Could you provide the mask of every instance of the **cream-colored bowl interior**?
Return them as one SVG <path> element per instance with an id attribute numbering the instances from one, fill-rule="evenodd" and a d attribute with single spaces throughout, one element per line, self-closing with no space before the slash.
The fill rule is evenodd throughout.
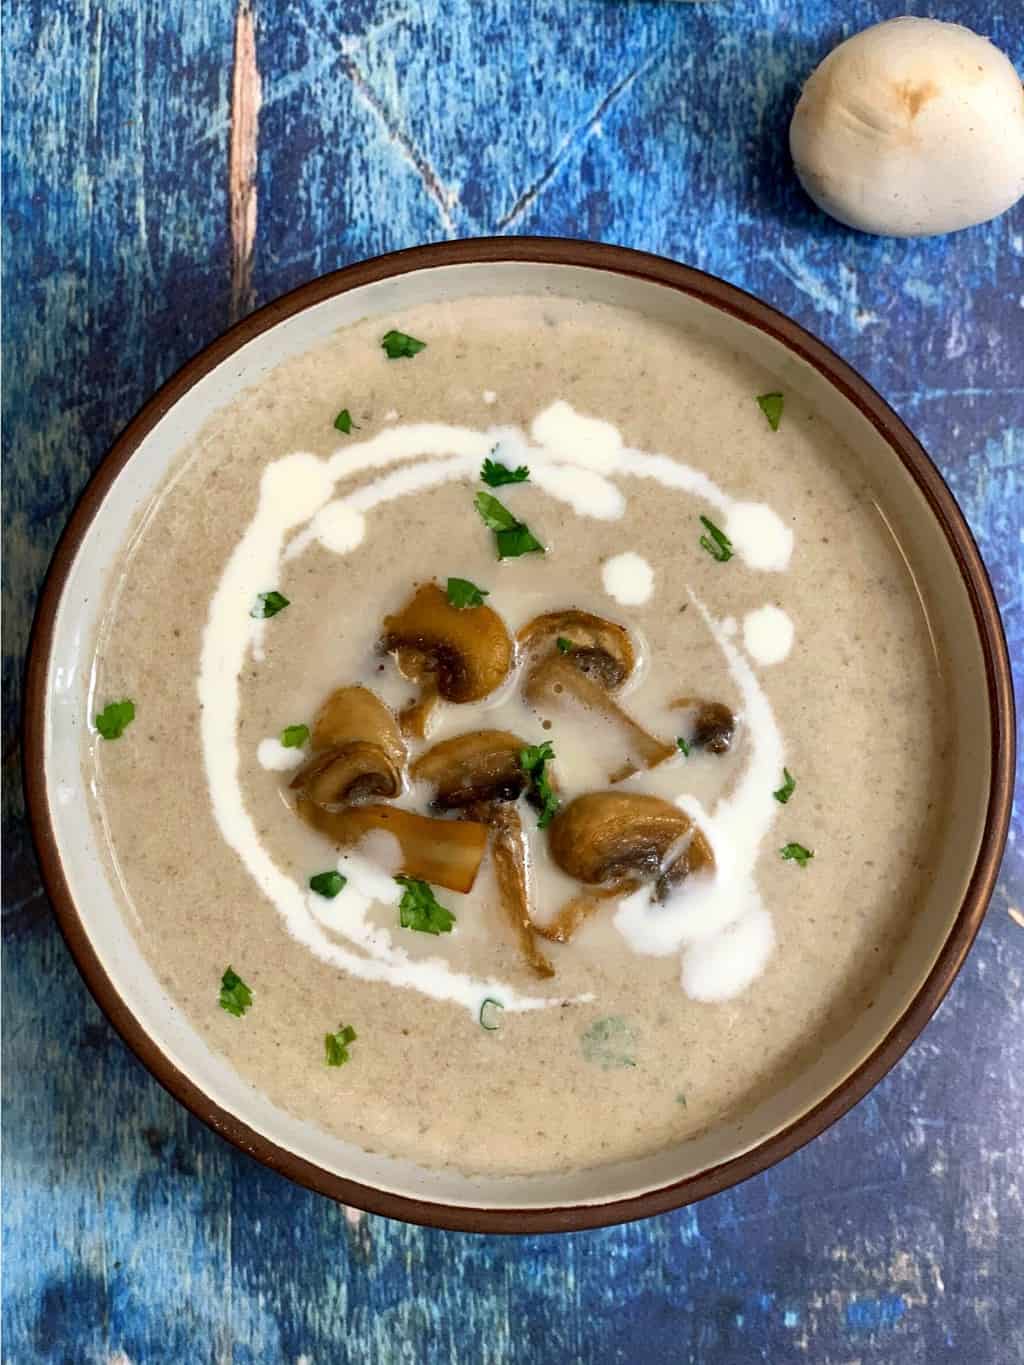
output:
<path id="1" fill-rule="evenodd" d="M 44 732 L 47 803 L 65 875 L 92 947 L 126 1006 L 156 1045 L 206 1095 L 274 1143 L 336 1175 L 423 1201 L 507 1209 L 593 1204 L 618 1200 L 688 1178 L 748 1151 L 807 1112 L 845 1080 L 888 1033 L 922 985 L 954 923 L 979 849 L 990 779 L 990 727 L 982 648 L 966 588 L 942 530 L 915 482 L 873 425 L 830 381 L 774 337 L 698 299 L 653 282 L 580 266 L 503 261 L 435 267 L 365 285 L 319 303 L 271 328 L 244 345 L 193 387 L 157 422 L 113 484 L 80 545 L 59 603 L 46 684 Z M 879 982 L 874 1008 L 796 1080 L 757 1106 L 743 1120 L 647 1158 L 566 1175 L 519 1178 L 469 1178 L 363 1152 L 274 1107 L 209 1049 L 162 988 L 137 947 L 94 839 L 80 762 L 91 644 L 108 592 L 107 578 L 141 508 L 157 492 L 172 461 L 212 414 L 266 376 L 274 366 L 316 344 L 338 328 L 367 316 L 395 317 L 406 308 L 440 299 L 544 291 L 632 307 L 658 319 L 699 327 L 752 356 L 777 376 L 780 388 L 802 393 L 860 457 L 927 599 L 952 697 L 951 729 L 958 741 L 947 790 L 956 793 L 956 811 L 940 850 L 932 891 L 890 974 Z"/>

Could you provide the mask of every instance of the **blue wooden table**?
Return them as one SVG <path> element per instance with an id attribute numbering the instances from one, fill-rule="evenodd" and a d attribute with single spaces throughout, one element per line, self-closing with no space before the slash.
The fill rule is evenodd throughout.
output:
<path id="1" fill-rule="evenodd" d="M 319 273 L 368 255 L 440 237 L 507 232 L 587 236 L 664 253 L 722 275 L 788 311 L 859 367 L 918 431 L 961 500 L 994 576 L 1018 670 L 1024 669 L 1024 212 L 944 240 L 905 242 L 860 237 L 824 219 L 802 195 L 788 165 L 785 127 L 802 78 L 843 33 L 906 10 L 961 20 L 990 35 L 1024 71 L 1024 21 L 1019 0 L 725 0 L 699 5 L 638 0 L 11 0 L 6 12 L 4 269 L 4 845 L 3 1068 L 4 1359 L 15 1363 L 288 1362 L 638 1362 L 1011 1365 L 1024 1359 L 1024 819 L 1019 808 L 1004 873 L 978 944 L 943 1009 L 893 1075 L 832 1131 L 776 1169 L 700 1206 L 628 1227 L 566 1237 L 474 1239 L 360 1217 L 289 1184 L 234 1151 L 179 1109 L 122 1046 L 85 992 L 54 925 L 27 842 L 18 789 L 18 676 L 35 594 L 68 509 L 106 447 L 153 388 L 236 317 Z"/>

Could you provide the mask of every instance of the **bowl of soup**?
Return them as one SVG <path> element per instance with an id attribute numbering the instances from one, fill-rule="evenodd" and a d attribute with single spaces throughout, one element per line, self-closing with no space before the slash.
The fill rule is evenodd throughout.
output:
<path id="1" fill-rule="evenodd" d="M 26 787 L 44 879 L 73 956 L 100 1005 L 144 1064 L 191 1111 L 256 1158 L 319 1192 L 371 1211 L 450 1228 L 493 1231 L 575 1229 L 656 1213 L 725 1188 L 792 1152 L 854 1104 L 904 1052 L 948 989 L 984 914 L 1005 839 L 1014 759 L 1008 654 L 988 579 L 960 510 L 914 436 L 857 373 L 792 321 L 719 279 L 622 248 L 553 240 L 502 239 L 423 247 L 338 271 L 254 314 L 184 367 L 129 425 L 90 483 L 59 546 L 38 610 L 28 677 Z"/>

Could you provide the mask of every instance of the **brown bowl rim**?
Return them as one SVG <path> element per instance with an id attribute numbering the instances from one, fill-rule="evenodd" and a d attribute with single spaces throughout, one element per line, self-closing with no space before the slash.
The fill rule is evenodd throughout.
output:
<path id="1" fill-rule="evenodd" d="M 1011 814 L 1014 767 L 1014 708 L 1008 651 L 991 583 L 966 520 L 939 472 L 911 431 L 873 388 L 840 357 L 793 320 L 753 296 L 716 277 L 661 257 L 617 246 L 559 238 L 499 237 L 429 244 L 356 263 L 305 284 L 246 317 L 189 361 L 154 394 L 113 444 L 81 494 L 56 549 L 37 606 L 29 648 L 24 703 L 24 775 L 29 821 L 45 887 L 67 945 L 92 995 L 126 1044 L 166 1090 L 215 1132 L 272 1169 L 321 1194 L 366 1211 L 427 1226 L 468 1232 L 536 1233 L 590 1229 L 662 1213 L 713 1195 L 762 1171 L 797 1150 L 847 1112 L 894 1066 L 929 1020 L 950 987 L 979 929 L 996 881 Z M 811 1109 L 749 1151 L 683 1179 L 621 1200 L 535 1208 L 488 1208 L 422 1200 L 374 1188 L 334 1174 L 274 1143 L 213 1101 L 161 1052 L 122 1000 L 95 953 L 68 886 L 50 818 L 44 767 L 45 691 L 57 608 L 71 567 L 87 530 L 115 479 L 155 424 L 198 382 L 243 345 L 280 322 L 333 296 L 391 277 L 441 267 L 498 262 L 524 262 L 589 268 L 644 280 L 690 295 L 771 335 L 823 374 L 874 426 L 917 483 L 944 532 L 968 592 L 983 651 L 992 730 L 991 779 L 982 841 L 963 904 L 930 972 L 893 1027 L 862 1063 Z"/>

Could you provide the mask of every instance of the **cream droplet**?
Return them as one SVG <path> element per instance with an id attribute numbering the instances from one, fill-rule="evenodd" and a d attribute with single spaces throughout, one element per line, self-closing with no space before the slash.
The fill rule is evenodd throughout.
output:
<path id="1" fill-rule="evenodd" d="M 641 556 L 633 552 L 624 552 L 606 561 L 602 568 L 602 580 L 606 592 L 622 605 L 633 606 L 645 604 L 652 595 L 654 583 L 654 572 L 649 562 Z"/>
<path id="2" fill-rule="evenodd" d="M 767 605 L 746 614 L 743 621 L 743 638 L 746 651 L 755 662 L 762 665 L 772 665 L 780 662 L 787 657 L 792 647 L 795 632 L 792 620 L 784 611 L 774 605 Z"/>

